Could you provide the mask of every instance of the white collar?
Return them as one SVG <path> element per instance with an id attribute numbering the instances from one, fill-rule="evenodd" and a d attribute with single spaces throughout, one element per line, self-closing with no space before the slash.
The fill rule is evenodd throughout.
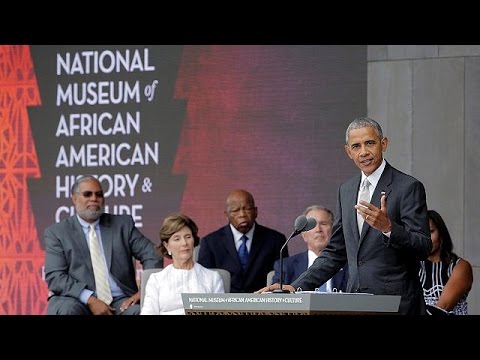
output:
<path id="1" fill-rule="evenodd" d="M 241 242 L 240 240 L 243 235 L 246 235 L 250 241 L 253 237 L 253 235 L 255 228 L 255 222 L 254 224 L 250 230 L 245 234 L 244 234 L 240 232 L 231 224 L 229 224 L 234 238 L 234 240 L 236 243 L 240 241 Z"/>
<path id="2" fill-rule="evenodd" d="M 386 166 L 386 160 L 382 158 L 382 162 L 380 166 L 371 174 L 367 177 L 362 171 L 361 174 L 361 179 L 360 183 L 361 185 L 366 177 L 369 181 L 372 186 L 371 189 L 375 189 Z"/>

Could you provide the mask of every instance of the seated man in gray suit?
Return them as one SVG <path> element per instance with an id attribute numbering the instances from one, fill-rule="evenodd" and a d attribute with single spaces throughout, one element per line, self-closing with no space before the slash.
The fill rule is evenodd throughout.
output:
<path id="1" fill-rule="evenodd" d="M 313 229 L 301 233 L 303 239 L 307 245 L 308 250 L 283 259 L 283 283 L 290 284 L 295 280 L 312 265 L 315 259 L 320 255 L 322 251 L 327 245 L 332 232 L 334 215 L 331 210 L 319 205 L 313 205 L 306 208 L 303 214 L 308 218 L 313 218 L 317 221 L 317 225 Z M 348 270 L 344 267 L 330 279 L 319 287 L 319 291 L 325 292 L 338 291 L 345 292 L 348 278 Z M 274 265 L 275 274 L 272 280 L 274 284 L 280 281 L 280 262 L 278 259 Z"/>
<path id="2" fill-rule="evenodd" d="M 44 231 L 46 252 L 45 265 L 45 275 L 50 294 L 47 311 L 47 315 L 111 315 L 116 314 L 135 315 L 140 313 L 139 301 L 140 295 L 136 280 L 136 271 L 133 261 L 133 257 L 141 262 L 144 269 L 162 267 L 163 263 L 154 250 L 154 244 L 137 229 L 131 215 L 113 215 L 104 213 L 105 200 L 101 184 L 95 177 L 88 175 L 78 178 L 72 187 L 71 195 L 77 214 L 50 226 Z"/>

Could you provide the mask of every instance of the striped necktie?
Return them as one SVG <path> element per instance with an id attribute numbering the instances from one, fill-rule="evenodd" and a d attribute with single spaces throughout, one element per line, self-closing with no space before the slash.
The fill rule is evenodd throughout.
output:
<path id="1" fill-rule="evenodd" d="M 370 190 L 369 188 L 371 184 L 370 183 L 367 178 L 365 178 L 360 189 L 359 200 L 364 200 L 362 201 L 370 202 Z M 361 235 L 364 222 L 364 219 L 362 215 L 360 215 L 357 211 L 357 218 L 359 233 Z"/>
<path id="2" fill-rule="evenodd" d="M 99 241 L 96 235 L 95 228 L 93 224 L 91 224 L 89 234 L 90 254 L 93 268 L 95 281 L 97 298 L 109 305 L 112 301 L 112 296 L 110 286 L 108 280 L 108 275 L 106 265 L 101 250 Z"/>

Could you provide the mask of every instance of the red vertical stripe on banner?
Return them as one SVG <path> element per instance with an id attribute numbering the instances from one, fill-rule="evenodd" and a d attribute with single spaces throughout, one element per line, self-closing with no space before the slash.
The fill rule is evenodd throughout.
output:
<path id="1" fill-rule="evenodd" d="M 0 46 L 0 211 L 0 314 L 44 314 L 46 310 L 47 288 L 42 276 L 42 267 L 44 263 L 44 251 L 40 248 L 37 231 L 31 207 L 26 179 L 40 177 L 40 169 L 30 127 L 27 107 L 40 105 L 41 101 L 30 53 L 29 46 Z"/>

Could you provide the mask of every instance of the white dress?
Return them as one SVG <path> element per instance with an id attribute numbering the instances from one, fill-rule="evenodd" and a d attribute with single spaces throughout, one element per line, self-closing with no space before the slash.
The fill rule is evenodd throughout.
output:
<path id="1" fill-rule="evenodd" d="M 181 294 L 184 293 L 224 293 L 224 288 L 223 281 L 219 273 L 213 270 L 208 269 L 197 263 L 196 262 L 191 270 L 177 269 L 171 264 L 166 267 L 161 271 L 150 276 L 146 286 L 145 295 L 141 315 L 178 315 L 185 314 Z"/>

